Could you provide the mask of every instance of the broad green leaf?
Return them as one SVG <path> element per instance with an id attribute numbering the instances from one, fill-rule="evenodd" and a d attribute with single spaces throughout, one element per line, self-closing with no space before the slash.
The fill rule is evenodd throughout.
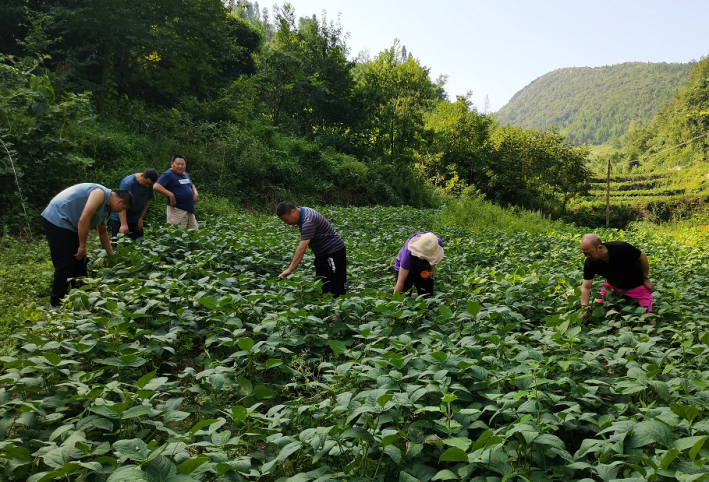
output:
<path id="1" fill-rule="evenodd" d="M 270 399 L 274 397 L 274 393 L 270 388 L 260 385 L 259 385 L 254 388 L 253 394 L 256 399 L 261 400 Z"/>
<path id="2" fill-rule="evenodd" d="M 459 478 L 456 474 L 449 470 L 445 469 L 440 471 L 431 479 L 432 481 L 443 480 L 459 480 Z"/>
<path id="3" fill-rule="evenodd" d="M 248 414 L 248 412 L 246 408 L 242 406 L 237 405 L 231 407 L 231 415 L 234 420 L 238 422 L 243 422 L 246 418 Z"/>
<path id="4" fill-rule="evenodd" d="M 670 465 L 677 457 L 681 452 L 681 451 L 676 448 L 672 448 L 666 452 L 662 459 L 660 463 L 660 469 L 667 469 Z"/>
<path id="5" fill-rule="evenodd" d="M 468 301 L 466 305 L 466 312 L 474 318 L 476 318 L 482 307 L 481 306 L 479 302 L 476 302 Z"/>
<path id="6" fill-rule="evenodd" d="M 242 396 L 248 396 L 252 394 L 253 392 L 253 385 L 246 379 L 242 377 L 240 377 L 237 381 L 237 385 Z"/>
<path id="7" fill-rule="evenodd" d="M 328 344 L 332 350 L 336 355 L 340 355 L 346 351 L 346 346 L 343 342 L 336 340 L 328 340 Z"/>
<path id="8" fill-rule="evenodd" d="M 456 447 L 449 447 L 440 457 L 438 462 L 468 462 L 468 457 L 464 450 Z"/>
<path id="9" fill-rule="evenodd" d="M 49 439 L 50 442 L 59 437 L 66 432 L 74 428 L 74 427 L 74 424 L 64 425 L 54 430 L 50 436 Z"/>
<path id="10" fill-rule="evenodd" d="M 699 414 L 700 412 L 696 407 L 692 406 L 686 406 L 674 403 L 670 405 L 672 412 L 691 423 Z"/>
<path id="11" fill-rule="evenodd" d="M 456 447 L 464 451 L 471 447 L 472 442 L 469 438 L 455 437 L 449 438 L 443 439 L 443 443 L 450 446 Z"/>
<path id="12" fill-rule="evenodd" d="M 368 441 L 374 441 L 374 436 L 366 430 L 360 427 L 354 427 L 345 431 L 340 437 L 342 439 L 357 438 Z"/>
<path id="13" fill-rule="evenodd" d="M 554 447 L 561 450 L 566 450 L 564 442 L 557 436 L 550 434 L 542 434 L 534 439 L 534 443 L 540 444 L 547 445 Z"/>
<path id="14" fill-rule="evenodd" d="M 456 395 L 452 394 L 444 394 L 442 398 L 442 402 L 445 403 L 449 403 L 454 401 L 458 399 L 458 398 Z"/>
<path id="15" fill-rule="evenodd" d="M 448 306 L 442 305 L 439 308 L 439 312 L 445 317 L 443 318 L 449 319 L 453 317 L 453 312 Z"/>
<path id="16" fill-rule="evenodd" d="M 136 386 L 140 389 L 142 389 L 152 380 L 155 375 L 157 370 L 153 370 L 155 371 L 150 372 L 143 376 L 136 382 Z"/>
<path id="17" fill-rule="evenodd" d="M 241 349 L 248 352 L 252 349 L 255 343 L 252 339 L 247 337 L 248 338 L 243 338 L 238 341 L 237 344 Z"/>
<path id="18" fill-rule="evenodd" d="M 167 423 L 181 421 L 189 417 L 191 414 L 187 412 L 173 410 L 166 413 L 163 418 L 163 422 L 167 424 Z"/>
<path id="19" fill-rule="evenodd" d="M 388 455 L 391 459 L 397 465 L 401 463 L 402 457 L 401 450 L 395 445 L 388 445 L 383 448 L 384 454 Z"/>
<path id="20" fill-rule="evenodd" d="M 130 460 L 138 462 L 143 462 L 148 459 L 149 449 L 143 440 L 139 439 L 129 439 L 127 440 L 121 440 L 114 442 L 113 447 L 119 454 L 128 457 Z"/>
<path id="21" fill-rule="evenodd" d="M 215 310 L 219 305 L 216 299 L 212 297 L 208 296 L 200 297 L 197 301 L 204 306 L 210 310 Z"/>
<path id="22" fill-rule="evenodd" d="M 114 471 L 108 479 L 107 482 L 128 482 L 149 481 L 147 474 L 142 471 L 139 467 L 132 465 L 126 465 L 120 467 Z"/>
<path id="23" fill-rule="evenodd" d="M 205 463 L 209 461 L 209 458 L 205 456 L 200 456 L 198 457 L 189 459 L 183 462 L 177 466 L 177 470 L 182 474 L 187 475 L 191 474 L 192 472 Z"/>
<path id="24" fill-rule="evenodd" d="M 218 419 L 210 419 L 202 421 L 201 421 L 191 428 L 189 432 L 192 436 L 199 431 L 205 427 L 207 427 L 219 421 Z"/>
<path id="25" fill-rule="evenodd" d="M 644 421 L 635 426 L 632 435 L 628 438 L 626 438 L 626 442 L 630 448 L 636 448 L 656 443 L 663 447 L 668 447 L 672 442 L 672 435 L 668 427 L 663 423 L 655 421 Z"/>
<path id="26" fill-rule="evenodd" d="M 49 361 L 52 365 L 57 366 L 61 363 L 62 360 L 61 356 L 51 352 L 44 352 L 46 353 L 42 353 L 43 357 Z"/>
<path id="27" fill-rule="evenodd" d="M 151 415 L 153 410 L 149 407 L 144 405 L 140 405 L 138 406 L 132 407 L 127 410 L 122 414 L 121 419 L 138 418 L 145 415 Z"/>

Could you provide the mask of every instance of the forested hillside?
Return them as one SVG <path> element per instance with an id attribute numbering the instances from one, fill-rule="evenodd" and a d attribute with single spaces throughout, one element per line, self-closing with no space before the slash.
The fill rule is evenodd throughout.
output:
<path id="1" fill-rule="evenodd" d="M 626 62 L 622 64 L 598 67 L 578 67 L 558 69 L 535 80 L 519 92 L 494 115 L 503 123 L 527 128 L 546 129 L 555 126 L 571 140 L 576 143 L 601 144 L 610 143 L 619 149 L 625 141 L 625 136 L 629 129 L 647 126 L 658 111 L 671 100 L 674 93 L 685 83 L 694 64 Z"/>
<path id="2" fill-rule="evenodd" d="M 267 210 L 285 198 L 303 203 L 432 205 L 438 194 L 457 194 L 468 188 L 502 205 L 512 204 L 560 216 L 571 198 L 584 190 L 586 153 L 558 133 L 499 126 L 492 116 L 478 112 L 466 96 L 448 100 L 444 80 L 432 81 L 424 59 L 417 58 L 396 40 L 375 55 L 354 57 L 338 22 L 312 15 L 300 17 L 288 3 L 268 10 L 242 0 L 225 4 L 218 0 L 126 0 L 122 2 L 9 0 L 0 3 L 0 135 L 8 150 L 0 146 L 0 227 L 37 229 L 41 211 L 55 193 L 76 182 L 98 182 L 114 189 L 125 175 L 151 167 L 166 170 L 172 153 L 185 154 L 189 173 L 202 193 L 197 213 L 232 211 L 239 208 Z"/>
<path id="3" fill-rule="evenodd" d="M 658 221 L 685 218 L 705 209 L 709 203 L 709 100 L 709 59 L 703 58 L 693 66 L 687 81 L 669 103 L 660 110 L 647 127 L 633 129 L 628 133 L 626 147 L 610 156 L 612 167 L 611 203 L 620 208 L 611 210 L 623 219 L 633 219 L 639 216 Z M 573 210 L 585 212 L 594 211 L 599 214 L 605 209 L 605 182 L 607 159 L 603 157 L 590 162 L 589 166 L 595 175 L 590 186 L 588 196 L 575 199 Z"/>

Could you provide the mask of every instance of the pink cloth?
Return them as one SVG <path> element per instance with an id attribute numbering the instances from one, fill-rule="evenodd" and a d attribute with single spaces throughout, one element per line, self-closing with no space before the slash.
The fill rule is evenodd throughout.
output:
<path id="1" fill-rule="evenodd" d="M 610 284 L 606 282 L 600 292 L 601 296 L 605 296 L 606 291 L 615 291 L 621 294 L 638 300 L 640 305 L 647 308 L 647 312 L 652 312 L 652 305 L 653 299 L 652 295 L 644 285 L 625 291 L 616 289 Z M 600 303 L 604 300 L 602 299 L 595 300 Z"/>

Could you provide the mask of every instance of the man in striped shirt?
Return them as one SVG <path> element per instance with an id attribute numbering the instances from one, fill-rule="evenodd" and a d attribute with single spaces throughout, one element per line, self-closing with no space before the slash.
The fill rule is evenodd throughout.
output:
<path id="1" fill-rule="evenodd" d="M 288 202 L 281 202 L 277 208 L 277 215 L 281 220 L 290 225 L 297 225 L 301 233 L 301 239 L 290 266 L 279 275 L 279 277 L 288 277 L 301 262 L 308 246 L 315 256 L 315 262 L 316 276 L 323 280 L 322 293 L 332 293 L 335 298 L 346 293 L 346 283 L 347 269 L 346 250 L 344 242 L 326 219 L 316 211 L 307 207 L 297 207 L 293 204 Z"/>

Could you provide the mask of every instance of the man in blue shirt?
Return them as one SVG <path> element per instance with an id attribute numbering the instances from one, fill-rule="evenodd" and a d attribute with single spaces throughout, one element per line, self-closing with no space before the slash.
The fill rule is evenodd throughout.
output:
<path id="1" fill-rule="evenodd" d="M 194 212 L 194 206 L 198 199 L 198 192 L 189 175 L 185 172 L 186 166 L 186 162 L 183 155 L 177 154 L 172 157 L 171 169 L 164 172 L 157 181 L 154 186 L 154 190 L 168 198 L 167 207 L 167 224 L 179 225 L 183 228 L 194 230 L 198 228 Z"/>
<path id="2" fill-rule="evenodd" d="M 149 168 L 140 173 L 132 174 L 124 178 L 120 183 L 119 190 L 125 190 L 130 191 L 133 197 L 133 202 L 129 209 L 120 212 L 111 214 L 111 222 L 112 232 L 115 240 L 120 233 L 129 237 L 134 240 L 142 239 L 143 235 L 143 224 L 145 215 L 154 196 L 153 184 L 158 180 L 158 172 L 153 168 Z"/>
<path id="3" fill-rule="evenodd" d="M 112 192 L 100 184 L 83 183 L 68 188 L 56 195 L 42 213 L 44 220 L 44 230 L 46 234 L 55 271 L 50 301 L 50 309 L 58 308 L 62 299 L 66 296 L 69 286 L 68 278 L 78 278 L 87 276 L 86 264 L 88 263 L 86 244 L 89 232 L 92 228 L 97 228 L 100 241 L 103 247 L 110 256 L 113 252 L 106 227 L 106 223 L 110 212 L 119 212 L 131 207 L 132 195 L 129 190 Z"/>
<path id="4" fill-rule="evenodd" d="M 277 206 L 277 215 L 281 220 L 290 225 L 297 225 L 301 233 L 301 239 L 290 266 L 279 275 L 280 278 L 289 276 L 301 262 L 308 247 L 313 251 L 315 258 L 316 277 L 321 278 L 323 282 L 322 289 L 323 293 L 332 293 L 335 298 L 346 293 L 347 264 L 345 243 L 327 220 L 315 210 L 305 207 L 296 207 L 293 203 L 283 202 Z"/>

